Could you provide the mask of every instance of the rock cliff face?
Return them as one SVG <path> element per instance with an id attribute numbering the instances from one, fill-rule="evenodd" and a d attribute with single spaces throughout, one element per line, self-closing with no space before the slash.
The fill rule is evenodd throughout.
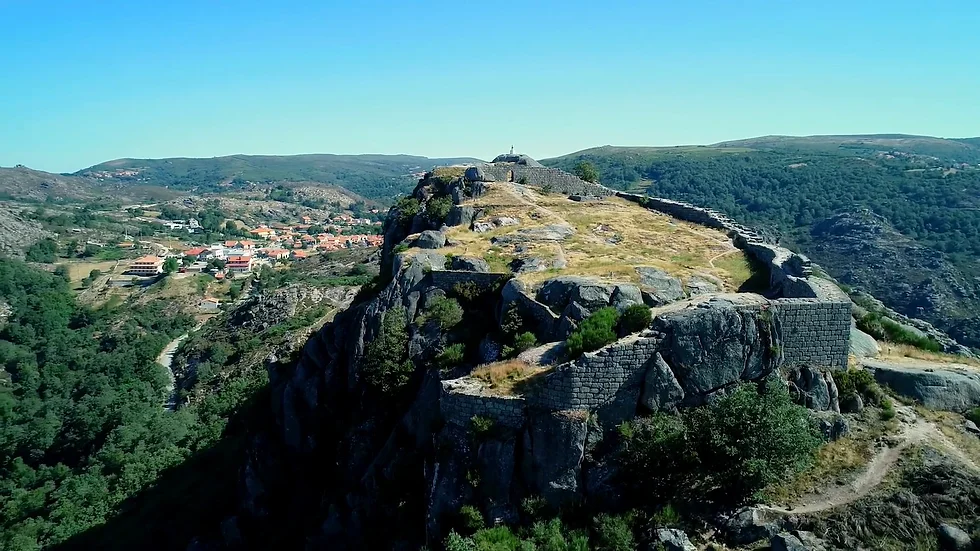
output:
<path id="1" fill-rule="evenodd" d="M 749 293 L 726 294 L 709 291 L 689 299 L 678 279 L 656 268 L 637 270 L 637 282 L 578 276 L 523 280 L 512 273 L 494 272 L 487 262 L 442 254 L 446 239 L 442 218 L 476 220 L 477 212 L 463 214 L 463 203 L 493 186 L 494 169 L 467 170 L 469 178 L 427 175 L 412 194 L 419 207 L 405 203 L 391 211 L 386 222 L 382 281 L 309 339 L 297 364 L 270 365 L 272 426 L 254 436 L 242 483 L 245 537 L 260 542 L 263 534 L 289 532 L 312 547 L 329 549 L 404 548 L 439 539 L 462 504 L 476 504 L 489 520 L 514 521 L 521 500 L 538 495 L 554 506 L 589 500 L 596 503 L 615 499 L 612 440 L 618 425 L 640 414 L 705 404 L 742 382 L 757 382 L 807 363 L 824 362 L 795 375 L 797 387 L 815 409 L 835 409 L 833 378 L 825 370 L 840 368 L 841 350 L 846 358 L 850 328 L 849 301 L 811 280 L 805 259 L 742 235 L 740 246 L 755 249 L 772 272 L 771 298 Z M 633 304 L 654 308 L 650 326 L 570 361 L 555 353 L 538 354 L 514 388 L 499 388 L 472 369 L 497 359 L 513 323 L 542 342 L 562 341 L 590 313 L 609 305 L 621 311 Z M 404 316 L 405 340 L 388 350 L 389 368 L 403 376 L 380 392 L 374 371 L 364 361 L 374 342 L 383 342 L 393 316 Z M 448 300 L 458 304 L 460 320 L 439 316 Z M 509 246 L 533 248 L 549 238 L 533 235 Z M 466 351 L 453 364 L 444 358 L 455 345 Z M 455 204 L 448 214 L 434 206 L 446 196 Z M 829 333 L 804 331 L 813 324 L 831 326 Z"/>
<path id="2" fill-rule="evenodd" d="M 943 257 L 943 253 L 918 245 L 895 230 L 884 218 L 866 210 L 839 214 L 815 224 L 811 233 L 812 243 L 807 244 L 808 251 L 818 262 L 833 267 L 838 280 L 848 285 L 861 287 L 891 306 L 900 313 L 910 317 L 926 320 L 967 346 L 980 347 L 980 329 L 975 322 L 975 313 L 980 306 L 980 288 L 974 278 L 968 277 Z"/>

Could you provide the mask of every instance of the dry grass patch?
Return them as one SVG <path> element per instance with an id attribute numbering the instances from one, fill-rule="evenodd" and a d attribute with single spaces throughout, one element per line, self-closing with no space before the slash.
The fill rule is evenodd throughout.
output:
<path id="1" fill-rule="evenodd" d="M 513 394 L 516 386 L 530 378 L 545 372 L 548 368 L 530 365 L 520 359 L 511 359 L 496 362 L 477 367 L 471 372 L 470 376 L 486 383 L 489 389 L 501 394 Z"/>
<path id="2" fill-rule="evenodd" d="M 873 452 L 870 441 L 847 436 L 836 441 L 830 442 L 820 448 L 812 466 L 796 477 L 785 481 L 780 485 L 766 489 L 765 494 L 766 501 L 776 504 L 789 503 L 805 495 L 817 492 L 829 485 L 829 481 L 842 480 L 848 475 L 857 472 L 871 460 Z"/>
<path id="3" fill-rule="evenodd" d="M 883 341 L 879 341 L 881 352 L 880 356 L 883 358 L 906 358 L 922 360 L 940 363 L 955 364 L 976 367 L 980 368 L 980 361 L 963 356 L 943 353 L 926 351 L 907 344 L 897 344 Z"/>
<path id="4" fill-rule="evenodd" d="M 819 449 L 812 465 L 800 474 L 764 490 L 764 500 L 772 505 L 789 504 L 808 494 L 814 494 L 834 485 L 848 483 L 868 464 L 875 454 L 875 442 L 884 436 L 897 432 L 900 428 L 895 420 L 882 421 L 879 417 L 877 408 L 867 408 L 858 418 L 852 420 L 850 434 L 837 440 L 826 443 Z"/>
<path id="5" fill-rule="evenodd" d="M 113 268 L 116 264 L 116 261 L 104 261 L 102 262 L 70 262 L 63 264 L 68 267 L 70 279 L 74 282 L 78 282 L 89 276 L 91 271 L 97 269 L 107 275 L 112 273 Z M 128 265 L 123 263 L 124 266 Z"/>
<path id="6" fill-rule="evenodd" d="M 465 166 L 441 166 L 433 169 L 433 176 L 443 178 L 455 178 L 463 176 L 467 167 Z"/>
<path id="7" fill-rule="evenodd" d="M 916 406 L 916 412 L 925 419 L 935 424 L 942 434 L 953 447 L 961 452 L 976 465 L 980 466 L 980 439 L 975 435 L 966 432 L 963 427 L 965 420 L 963 416 L 955 413 L 929 410 L 921 406 Z"/>
<path id="8" fill-rule="evenodd" d="M 512 184 L 498 182 L 490 185 L 486 194 L 467 203 L 476 208 L 490 209 L 486 219 L 501 216 L 517 218 L 521 225 L 504 227 L 478 234 L 461 227 L 450 229 L 449 237 L 458 244 L 447 249 L 447 253 L 507 261 L 496 263 L 500 268 L 515 257 L 510 247 L 492 248 L 490 239 L 526 229 L 558 224 L 571 226 L 576 232 L 561 243 L 532 242 L 525 245 L 527 255 L 549 260 L 564 259 L 566 268 L 521 275 L 521 279 L 532 284 L 559 275 L 577 275 L 619 281 L 639 282 L 636 266 L 655 266 L 675 276 L 686 278 L 696 274 L 705 274 L 719 278 L 728 291 L 735 290 L 752 275 L 752 270 L 743 252 L 734 250 L 731 241 L 723 232 L 681 221 L 616 197 L 585 203 L 571 201 L 564 196 L 538 193 L 530 189 L 523 193 Z"/>

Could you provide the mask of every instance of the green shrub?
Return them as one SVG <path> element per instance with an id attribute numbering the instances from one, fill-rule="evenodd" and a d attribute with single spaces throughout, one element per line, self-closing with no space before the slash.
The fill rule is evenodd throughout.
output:
<path id="1" fill-rule="evenodd" d="M 507 526 L 499 526 L 491 528 L 485 529 L 476 532 L 472 538 L 477 551 L 522 551 L 529 548 L 523 545 L 519 537 Z M 533 549 L 533 544 L 529 549 Z"/>
<path id="2" fill-rule="evenodd" d="M 857 327 L 874 338 L 900 344 L 907 344 L 923 350 L 934 352 L 942 352 L 942 346 L 933 339 L 910 330 L 899 323 L 876 312 L 870 312 L 856 322 Z"/>
<path id="3" fill-rule="evenodd" d="M 392 249 L 393 254 L 399 254 L 404 252 L 408 250 L 409 249 L 409 245 L 405 243 L 401 243 L 397 245 Z"/>
<path id="4" fill-rule="evenodd" d="M 444 221 L 448 214 L 452 206 L 452 200 L 447 196 L 432 198 L 426 205 L 426 214 L 429 219 L 433 221 L 440 222 Z"/>
<path id="5" fill-rule="evenodd" d="M 896 412 L 894 408 L 893 402 L 888 398 L 884 398 L 881 402 L 881 409 L 880 416 L 881 420 L 888 421 L 892 419 L 896 416 Z"/>
<path id="6" fill-rule="evenodd" d="M 635 304 L 626 308 L 619 320 L 619 325 L 621 332 L 626 334 L 638 332 L 649 327 L 652 320 L 652 315 L 649 307 L 643 304 Z"/>
<path id="7" fill-rule="evenodd" d="M 651 517 L 651 520 L 656 527 L 671 527 L 679 525 L 682 519 L 680 514 L 672 505 L 668 503 Z"/>
<path id="8" fill-rule="evenodd" d="M 463 310 L 458 301 L 454 299 L 446 297 L 438 297 L 429 304 L 418 322 L 422 324 L 431 319 L 436 321 L 443 331 L 449 330 L 461 322 L 463 317 Z"/>
<path id="9" fill-rule="evenodd" d="M 544 519 L 549 510 L 549 506 L 547 500 L 540 496 L 532 496 L 523 499 L 521 503 L 521 512 L 528 520 L 535 521 Z"/>
<path id="10" fill-rule="evenodd" d="M 470 281 L 458 283 L 453 285 L 452 290 L 453 294 L 465 301 L 471 302 L 477 300 L 485 292 L 482 288 L 474 282 Z M 449 260 L 447 256 L 447 269 L 449 269 L 448 264 Z"/>
<path id="11" fill-rule="evenodd" d="M 456 366 L 462 363 L 465 353 L 465 345 L 461 343 L 457 343 L 446 347 L 443 351 L 438 354 L 436 361 L 440 368 L 448 368 Z"/>
<path id="12" fill-rule="evenodd" d="M 599 180 L 599 174 L 598 170 L 592 162 L 583 160 L 576 164 L 573 169 L 573 173 L 580 178 L 588 182 L 597 183 Z"/>
<path id="13" fill-rule="evenodd" d="M 586 352 L 596 350 L 617 340 L 617 334 L 614 329 L 619 318 L 619 313 L 613 307 L 607 307 L 598 310 L 582 321 L 572 334 L 568 338 L 566 342 L 569 357 L 575 358 Z"/>
<path id="14" fill-rule="evenodd" d="M 806 409 L 794 404 L 784 384 L 772 379 L 760 391 L 755 384 L 744 384 L 712 405 L 686 410 L 680 415 L 658 414 L 647 420 L 635 420 L 619 456 L 625 488 L 645 503 L 684 499 L 725 506 L 739 504 L 757 497 L 758 492 L 768 485 L 800 471 L 812 462 L 821 441 Z"/>
<path id="15" fill-rule="evenodd" d="M 637 547 L 629 520 L 623 517 L 605 514 L 600 514 L 593 519 L 593 531 L 595 535 L 595 551 L 634 551 Z"/>
<path id="16" fill-rule="evenodd" d="M 419 201 L 413 197 L 405 197 L 396 202 L 395 209 L 397 210 L 399 223 L 403 225 L 407 225 L 411 222 L 412 218 L 420 212 L 421 208 Z"/>
<path id="17" fill-rule="evenodd" d="M 384 316 L 380 330 L 373 340 L 366 345 L 364 355 L 361 361 L 361 371 L 366 383 L 385 394 L 397 391 L 405 386 L 414 370 L 414 366 L 407 356 L 408 334 L 406 328 L 406 314 L 404 309 L 397 308 L 388 311 Z"/>
<path id="18" fill-rule="evenodd" d="M 875 406 L 879 405 L 884 397 L 884 393 L 869 371 L 862 369 L 850 369 L 843 371 L 833 373 L 834 377 L 841 399 L 854 394 L 859 395 L 866 405 Z"/>
<path id="19" fill-rule="evenodd" d="M 458 526 L 468 534 L 472 534 L 486 527 L 485 519 L 479 509 L 471 505 L 463 505 L 458 512 Z"/>
<path id="20" fill-rule="evenodd" d="M 482 416 L 473 416 L 471 419 L 471 431 L 474 437 L 481 439 L 490 435 L 494 428 L 494 421 L 490 418 Z"/>
<path id="21" fill-rule="evenodd" d="M 965 417 L 969 420 L 977 424 L 980 424 L 980 407 L 974 408 L 965 413 Z"/>
<path id="22" fill-rule="evenodd" d="M 443 542 L 444 551 L 475 551 L 476 547 L 472 539 L 464 537 L 452 529 Z"/>
<path id="23" fill-rule="evenodd" d="M 530 332 L 525 332 L 515 336 L 513 349 L 518 354 L 536 346 L 538 343 L 534 334 Z"/>

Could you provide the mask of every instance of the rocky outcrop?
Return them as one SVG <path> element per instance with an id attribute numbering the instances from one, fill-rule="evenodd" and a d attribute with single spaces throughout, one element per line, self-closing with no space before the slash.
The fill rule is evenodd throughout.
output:
<path id="1" fill-rule="evenodd" d="M 980 406 L 980 372 L 965 366 L 958 368 L 953 365 L 914 361 L 901 364 L 871 359 L 863 359 L 862 365 L 871 371 L 878 383 L 888 387 L 900 395 L 910 398 L 931 409 L 958 412 L 962 412 L 974 407 Z"/>
<path id="2" fill-rule="evenodd" d="M 778 363 L 773 351 L 778 349 L 778 335 L 761 314 L 765 298 L 749 295 L 726 295 L 653 320 L 653 328 L 665 335 L 662 351 L 663 358 L 671 367 L 685 393 L 687 405 L 695 405 L 709 395 L 742 380 L 756 380 L 770 373 Z"/>
<path id="3" fill-rule="evenodd" d="M 656 353 L 651 366 L 647 369 L 641 398 L 643 406 L 652 412 L 663 411 L 670 411 L 683 401 L 686 394 L 660 353 Z"/>
<path id="4" fill-rule="evenodd" d="M 637 267 L 636 271 L 639 275 L 643 298 L 645 303 L 652 307 L 659 306 L 680 300 L 687 297 L 680 279 L 671 276 L 659 268 L 651 267 Z"/>
<path id="5" fill-rule="evenodd" d="M 876 357 L 880 352 L 880 347 L 873 337 L 856 328 L 852 321 L 850 332 L 850 346 L 849 353 L 859 358 L 870 357 Z"/>
<path id="6" fill-rule="evenodd" d="M 424 249 L 437 249 L 443 247 L 446 243 L 446 238 L 445 234 L 439 231 L 427 230 L 422 232 L 416 240 L 414 246 Z"/>
<path id="7" fill-rule="evenodd" d="M 655 534 L 655 540 L 661 546 L 664 551 L 697 551 L 697 549 L 690 541 L 688 537 L 682 530 L 676 529 L 658 529 Z"/>
<path id="8" fill-rule="evenodd" d="M 821 264 L 832 267 L 834 276 L 843 283 L 865 289 L 905 316 L 922 319 L 934 325 L 970 348 L 980 346 L 980 320 L 973 314 L 980 310 L 980 284 L 951 263 L 942 252 L 924 246 L 896 231 L 886 219 L 868 210 L 839 213 L 817 223 L 812 228 L 808 253 Z"/>
<path id="9" fill-rule="evenodd" d="M 839 412 L 840 408 L 838 400 L 838 390 L 831 372 L 823 371 L 806 366 L 802 366 L 791 370 L 788 377 L 791 393 L 799 404 L 816 411 L 829 411 Z"/>
<path id="10" fill-rule="evenodd" d="M 532 416 L 524 435 L 524 444 L 525 454 L 522 466 L 523 473 L 532 493 L 540 495 L 553 505 L 565 504 L 578 498 L 581 492 L 581 472 L 588 432 L 588 412 L 580 410 L 567 410 Z"/>

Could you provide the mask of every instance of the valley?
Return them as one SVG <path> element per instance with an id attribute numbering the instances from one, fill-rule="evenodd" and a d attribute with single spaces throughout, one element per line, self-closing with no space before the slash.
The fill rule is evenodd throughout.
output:
<path id="1" fill-rule="evenodd" d="M 0 384 L 7 409 L 3 460 L 23 466 L 0 487 L 5 548 L 128 549 L 153 541 L 164 549 L 300 548 L 569 549 L 781 549 L 900 549 L 909 537 L 933 546 L 948 524 L 974 538 L 978 510 L 980 386 L 973 341 L 974 259 L 968 236 L 973 227 L 971 190 L 980 177 L 970 142 L 868 136 L 755 139 L 700 148 L 599 148 L 539 163 L 524 155 L 503 155 L 489 163 L 454 158 L 433 169 L 415 159 L 343 158 L 343 163 L 378 163 L 377 168 L 336 180 L 323 156 L 115 161 L 63 177 L 19 177 L 2 200 L 10 235 L 0 267 Z M 57 348 L 59 338 L 82 352 Z"/>

